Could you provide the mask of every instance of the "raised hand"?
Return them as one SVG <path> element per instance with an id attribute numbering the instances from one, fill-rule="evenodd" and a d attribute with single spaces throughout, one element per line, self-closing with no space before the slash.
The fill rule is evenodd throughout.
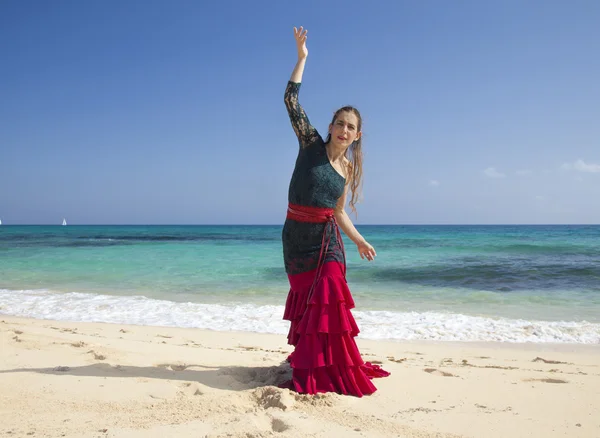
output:
<path id="1" fill-rule="evenodd" d="M 298 54 L 298 59 L 303 59 L 307 57 L 308 53 L 307 46 L 306 48 L 307 31 L 302 26 L 298 29 L 294 26 L 294 35 L 296 42 Z"/>

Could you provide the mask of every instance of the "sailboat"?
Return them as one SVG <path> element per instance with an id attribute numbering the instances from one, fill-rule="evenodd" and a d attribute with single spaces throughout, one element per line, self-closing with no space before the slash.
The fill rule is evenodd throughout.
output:
<path id="1" fill-rule="evenodd" d="M 63 217 L 62 226 L 66 226 L 67 224 L 65 217 L 64 219 Z"/>
<path id="2" fill-rule="evenodd" d="M 2 222 L 0 218 L 0 225 L 2 225 Z"/>

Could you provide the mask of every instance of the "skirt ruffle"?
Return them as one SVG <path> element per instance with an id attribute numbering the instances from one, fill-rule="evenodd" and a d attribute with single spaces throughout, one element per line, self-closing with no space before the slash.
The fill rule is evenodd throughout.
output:
<path id="1" fill-rule="evenodd" d="M 333 392 L 360 397 L 375 392 L 376 388 L 370 380 L 374 377 L 384 377 L 390 374 L 377 366 L 363 361 L 354 338 L 360 332 L 350 310 L 354 307 L 354 302 L 343 273 L 343 265 L 337 262 L 328 262 L 323 265 L 321 275 L 308 302 L 308 297 L 316 272 L 314 271 L 289 276 L 291 288 L 286 303 L 284 318 L 292 323 L 288 335 L 288 343 L 296 347 L 288 359 L 293 370 L 292 380 L 287 386 L 300 393 L 313 394 L 321 392 Z"/>

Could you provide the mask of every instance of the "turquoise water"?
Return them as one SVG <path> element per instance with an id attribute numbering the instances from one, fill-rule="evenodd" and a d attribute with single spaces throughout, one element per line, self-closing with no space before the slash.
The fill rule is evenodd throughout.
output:
<path id="1" fill-rule="evenodd" d="M 576 334 L 576 340 L 562 334 L 554 341 L 579 342 L 594 340 L 600 324 L 600 226 L 362 226 L 358 229 L 375 247 L 378 255 L 375 262 L 361 261 L 352 242 L 345 240 L 348 256 L 348 281 L 357 303 L 357 315 L 362 318 L 370 337 L 399 338 L 420 337 L 412 330 L 421 323 L 421 339 L 446 339 L 454 324 L 465 321 L 463 338 L 480 340 L 503 331 L 485 324 L 504 324 L 513 328 L 517 322 L 540 324 L 545 328 L 561 324 L 561 330 Z M 283 269 L 280 226 L 5 226 L 0 226 L 0 313 L 39 317 L 81 319 L 95 313 L 88 307 L 103 302 L 109 310 L 96 316 L 98 320 L 110 320 L 121 306 L 144 303 L 139 310 L 156 323 L 164 323 L 163 319 L 147 314 L 149 305 L 158 309 L 170 307 L 172 315 L 187 308 L 212 312 L 229 312 L 233 315 L 245 308 L 241 318 L 259 319 L 272 312 L 273 323 L 258 331 L 281 332 L 280 314 L 289 286 Z M 54 315 L 43 302 L 58 302 L 63 308 Z M 128 315 L 129 322 L 150 323 L 142 314 Z M 521 334 L 504 333 L 498 340 L 521 340 Z M 192 316 L 188 326 L 204 326 L 203 315 L 197 322 Z M 211 314 L 210 321 L 221 329 L 220 321 Z M 248 323 L 246 328 L 257 331 L 255 323 Z M 65 313 L 64 307 L 76 309 Z"/>

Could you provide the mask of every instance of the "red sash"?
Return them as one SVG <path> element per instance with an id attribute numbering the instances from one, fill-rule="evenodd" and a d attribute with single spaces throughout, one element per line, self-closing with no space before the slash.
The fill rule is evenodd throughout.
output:
<path id="1" fill-rule="evenodd" d="M 340 244 L 344 261 L 343 266 L 343 273 L 345 278 L 346 272 L 346 263 L 345 252 L 343 242 L 337 222 L 334 215 L 334 209 L 330 208 L 326 208 L 296 205 L 294 204 L 288 204 L 287 218 L 298 222 L 319 223 L 325 223 L 319 257 L 316 274 L 314 278 L 313 283 L 309 292 L 307 302 L 309 302 L 315 287 L 321 275 L 322 267 L 325 262 L 325 257 L 333 235 L 335 233 L 337 240 Z"/>

